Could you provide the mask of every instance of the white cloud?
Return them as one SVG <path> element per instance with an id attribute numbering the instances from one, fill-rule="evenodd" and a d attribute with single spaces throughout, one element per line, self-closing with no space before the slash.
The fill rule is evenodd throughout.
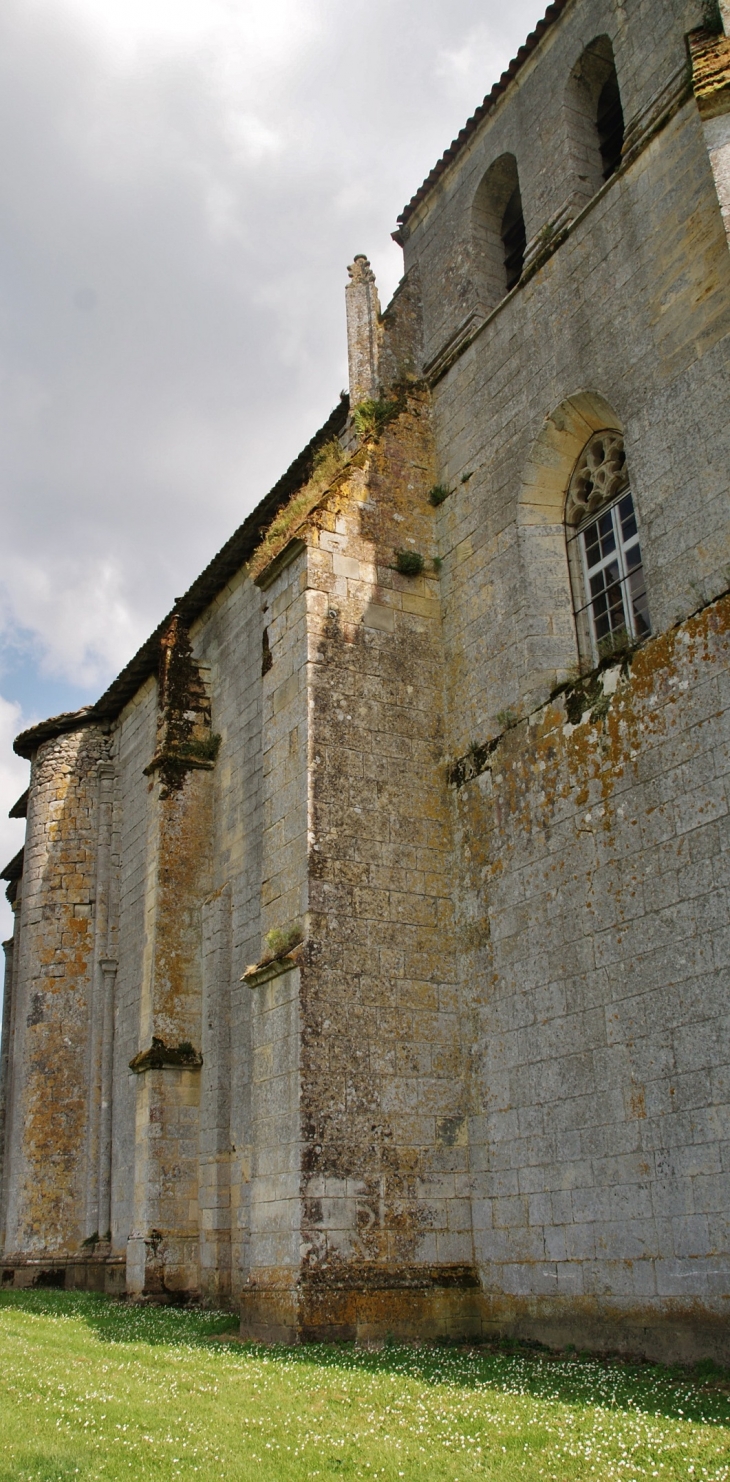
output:
<path id="1" fill-rule="evenodd" d="M 507 13 L 493 0 L 312 0 L 29 0 L 6 0 L 0 12 L 0 395 L 0 640 L 21 643 L 42 676 L 102 687 L 289 462 L 332 408 L 346 376 L 344 297 L 347 264 L 358 250 L 371 255 L 385 303 L 401 274 L 401 255 L 389 238 L 397 213 L 489 87 L 541 11 L 535 0 L 517 0 Z"/>

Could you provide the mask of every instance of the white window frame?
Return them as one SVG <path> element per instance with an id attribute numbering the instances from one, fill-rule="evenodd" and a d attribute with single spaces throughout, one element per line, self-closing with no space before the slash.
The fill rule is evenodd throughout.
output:
<path id="1" fill-rule="evenodd" d="M 601 646 L 610 635 L 622 631 L 611 623 L 609 633 L 599 639 L 596 629 L 597 620 L 595 606 L 601 594 L 591 594 L 591 580 L 614 564 L 618 572 L 617 581 L 611 585 L 618 585 L 623 615 L 623 628 L 632 644 L 641 641 L 649 635 L 651 630 L 635 504 L 630 488 L 625 488 L 616 498 L 595 512 L 568 535 L 569 557 L 577 541 L 583 602 L 575 605 L 575 615 L 580 647 L 588 640 L 593 661 L 596 666 L 607 653 L 601 653 Z M 610 515 L 615 548 L 589 567 L 585 536 L 597 524 Z M 618 508 L 628 497 L 631 501 L 631 511 L 636 529 L 628 539 L 624 537 L 621 516 Z M 627 559 L 632 551 L 638 551 L 639 559 L 632 565 Z M 641 591 L 635 591 L 637 576 L 641 582 Z M 634 605 L 643 598 L 643 612 Z M 571 569 L 576 573 L 577 562 L 571 561 Z M 574 602 L 579 593 L 574 589 Z M 609 623 L 612 610 L 608 607 Z"/>

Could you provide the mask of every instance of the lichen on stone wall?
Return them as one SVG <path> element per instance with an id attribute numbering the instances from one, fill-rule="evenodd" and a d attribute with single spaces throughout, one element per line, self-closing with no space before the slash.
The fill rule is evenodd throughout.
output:
<path id="1" fill-rule="evenodd" d="M 188 632 L 179 615 L 175 615 L 161 639 L 158 678 L 158 714 L 156 755 L 144 770 L 146 775 L 159 774 L 164 797 L 181 788 L 188 771 L 196 769 L 207 769 L 213 766 L 217 757 L 221 738 L 210 730 L 211 715 L 210 698 L 199 664 L 193 655 Z"/>

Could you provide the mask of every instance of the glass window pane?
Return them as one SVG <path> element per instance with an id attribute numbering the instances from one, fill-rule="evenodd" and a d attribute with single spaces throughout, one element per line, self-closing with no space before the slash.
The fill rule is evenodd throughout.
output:
<path id="1" fill-rule="evenodd" d="M 587 563 L 589 567 L 593 567 L 600 558 L 600 549 L 598 539 L 597 526 L 593 525 L 583 532 L 582 536 Z"/>
<path id="2" fill-rule="evenodd" d="M 589 609 L 589 617 L 594 637 L 594 658 L 598 658 L 613 651 L 621 637 L 641 639 L 649 635 L 651 628 L 632 493 L 628 492 L 577 533 L 581 542 L 586 602 L 575 610 L 577 616 Z"/>
<path id="3" fill-rule="evenodd" d="M 629 576 L 629 586 L 636 633 L 638 637 L 643 637 L 648 635 L 650 631 L 650 624 L 647 598 L 643 578 L 643 571 L 640 567 Z"/>

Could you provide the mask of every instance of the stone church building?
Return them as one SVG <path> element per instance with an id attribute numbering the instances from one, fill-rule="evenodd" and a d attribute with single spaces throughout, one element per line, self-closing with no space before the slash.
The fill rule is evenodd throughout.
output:
<path id="1" fill-rule="evenodd" d="M 16 917 L 7 957 L 2 1050 L 0 1268 L 5 1285 L 55 1284 L 237 1305 L 244 1334 L 272 1340 L 497 1334 L 678 1357 L 730 1357 L 730 1064 L 728 1024 L 730 957 L 730 382 L 730 33 L 730 10 L 702 0 L 557 0 L 404 210 L 394 234 L 404 251 L 404 278 L 384 311 L 366 258 L 355 258 L 346 292 L 351 392 L 95 705 L 36 724 L 14 743 L 31 765 L 25 850 L 3 871 Z"/>

